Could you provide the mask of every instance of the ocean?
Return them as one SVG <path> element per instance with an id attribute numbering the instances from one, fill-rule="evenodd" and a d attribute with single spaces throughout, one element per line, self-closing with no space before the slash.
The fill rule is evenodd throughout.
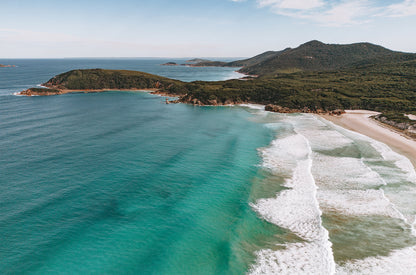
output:
<path id="1" fill-rule="evenodd" d="M 89 94 L 79 93 L 45 97 L 14 96 L 16 92 L 41 84 L 56 74 L 79 68 L 104 68 L 139 70 L 185 81 L 202 80 L 221 80 L 240 77 L 235 68 L 201 68 L 160 66 L 167 61 L 182 63 L 186 60 L 138 59 L 37 59 L 0 60 L 0 64 L 14 64 L 18 67 L 0 69 L 0 273 L 5 274 L 46 274 L 50 273 L 75 274 L 306 274 L 415 274 L 416 267 L 416 173 L 409 160 L 393 151 L 384 144 L 350 131 L 310 114 L 281 114 L 265 112 L 262 106 L 250 105 L 216 107 L 179 104 L 164 104 L 164 98 L 144 92 L 110 92 Z"/>

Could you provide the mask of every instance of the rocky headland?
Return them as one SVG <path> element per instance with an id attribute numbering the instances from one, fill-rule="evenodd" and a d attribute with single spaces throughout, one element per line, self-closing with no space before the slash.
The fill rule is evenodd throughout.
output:
<path id="1" fill-rule="evenodd" d="M 16 65 L 8 65 L 0 64 L 0 67 L 4 68 L 9 67 L 16 67 Z"/>

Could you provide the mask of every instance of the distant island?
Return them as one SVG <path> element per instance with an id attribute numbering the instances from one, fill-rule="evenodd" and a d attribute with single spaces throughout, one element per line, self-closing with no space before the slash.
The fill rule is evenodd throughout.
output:
<path id="1" fill-rule="evenodd" d="M 178 66 L 180 65 L 174 62 L 168 62 L 160 65 L 167 66 Z"/>
<path id="2" fill-rule="evenodd" d="M 210 60 L 198 58 L 194 58 L 194 59 L 187 60 L 186 63 L 194 63 L 205 62 L 209 62 Z"/>
<path id="3" fill-rule="evenodd" d="M 207 67 L 210 66 L 214 66 L 214 64 L 217 64 L 217 66 L 221 66 L 225 63 L 224 62 L 216 61 L 211 61 L 206 59 L 194 58 L 196 59 L 191 59 L 184 62 L 187 62 L 183 64 L 179 64 L 175 62 L 168 62 L 160 65 L 165 66 L 181 66 L 200 67 L 205 67 L 204 63 L 205 64 L 208 64 Z"/>
<path id="4" fill-rule="evenodd" d="M 21 95 L 52 95 L 73 92 L 96 92 L 108 90 L 151 90 L 156 93 L 180 97 L 175 102 L 188 103 L 198 105 L 220 105 L 248 103 L 266 104 L 269 111 L 286 112 L 324 113 L 332 112 L 339 113 L 346 109 L 363 109 L 384 112 L 379 120 L 399 128 L 412 129 L 416 127 L 415 122 L 403 114 L 416 114 L 416 54 L 391 51 L 383 47 L 367 43 L 362 43 L 343 45 L 327 44 L 317 41 L 312 41 L 293 49 L 288 48 L 281 51 L 270 51 L 248 59 L 230 62 L 202 61 L 191 66 L 213 65 L 218 66 L 242 66 L 241 72 L 257 74 L 258 78 L 209 82 L 197 81 L 189 83 L 135 71 L 93 69 L 87 70 L 74 70 L 56 76 L 42 85 L 48 88 L 32 88 L 22 92 Z"/>
<path id="5" fill-rule="evenodd" d="M 0 64 L 0 67 L 6 68 L 7 67 L 16 67 L 16 65 L 8 65 Z"/>

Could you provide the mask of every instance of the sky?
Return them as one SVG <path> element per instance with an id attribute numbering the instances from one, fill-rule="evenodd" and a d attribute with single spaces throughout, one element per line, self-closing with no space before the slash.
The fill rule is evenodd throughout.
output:
<path id="1" fill-rule="evenodd" d="M 45 0 L 0 0 L 0 58 L 52 58 L 75 57 L 249 57 L 270 50 L 281 50 L 288 47 L 294 47 L 311 40 L 318 40 L 327 43 L 346 44 L 360 42 L 369 42 L 399 51 L 416 52 L 416 0 L 337 0 L 333 1 L 325 0 L 148 0 L 75 0 L 67 1 Z"/>

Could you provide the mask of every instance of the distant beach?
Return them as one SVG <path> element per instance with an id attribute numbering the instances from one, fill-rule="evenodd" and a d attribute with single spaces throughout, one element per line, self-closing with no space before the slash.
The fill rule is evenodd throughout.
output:
<path id="1" fill-rule="evenodd" d="M 416 168 L 416 141 L 408 137 L 391 127 L 380 123 L 370 118 L 371 116 L 379 114 L 378 112 L 363 110 L 346 110 L 345 114 L 338 116 L 322 115 L 322 117 L 338 125 L 348 129 L 362 134 L 386 144 L 398 153 L 405 155 L 412 163 Z"/>

